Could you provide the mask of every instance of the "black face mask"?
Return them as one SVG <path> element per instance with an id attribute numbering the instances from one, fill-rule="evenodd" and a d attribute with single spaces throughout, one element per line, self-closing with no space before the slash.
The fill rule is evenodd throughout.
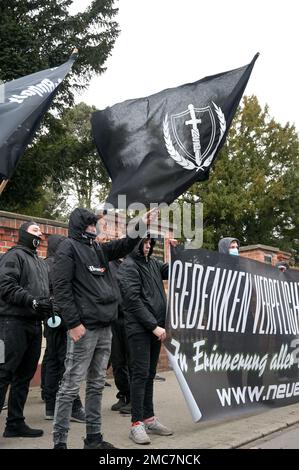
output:
<path id="1" fill-rule="evenodd" d="M 82 233 L 82 237 L 88 239 L 94 240 L 97 236 L 97 234 L 93 232 L 90 232 L 86 231 Z"/>
<path id="2" fill-rule="evenodd" d="M 39 245 L 40 245 L 41 239 L 41 238 L 26 231 L 21 229 L 19 233 L 19 244 L 20 244 L 27 247 L 28 248 L 34 250 L 36 250 Z"/>

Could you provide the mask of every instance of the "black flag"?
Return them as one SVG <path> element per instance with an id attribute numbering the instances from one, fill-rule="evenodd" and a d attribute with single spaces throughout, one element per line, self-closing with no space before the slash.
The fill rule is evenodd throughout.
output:
<path id="1" fill-rule="evenodd" d="M 0 178 L 5 179 L 10 179 L 15 169 L 20 158 L 24 152 L 27 146 L 32 140 L 41 120 L 51 105 L 61 83 L 71 68 L 77 56 L 74 52 L 68 61 L 60 66 L 42 71 L 14 80 L 7 82 L 1 86 L 0 113 Z"/>
<path id="2" fill-rule="evenodd" d="M 256 54 L 251 63 L 243 67 L 202 79 L 196 82 L 165 90 L 148 97 L 127 101 L 94 113 L 92 117 L 92 130 L 98 150 L 112 180 L 112 190 L 107 201 L 117 207 L 117 195 L 126 195 L 128 205 L 134 202 L 139 202 L 144 204 L 165 202 L 170 203 L 195 182 L 208 178 L 210 167 L 224 142 L 229 128 L 249 78 L 258 54 Z"/>

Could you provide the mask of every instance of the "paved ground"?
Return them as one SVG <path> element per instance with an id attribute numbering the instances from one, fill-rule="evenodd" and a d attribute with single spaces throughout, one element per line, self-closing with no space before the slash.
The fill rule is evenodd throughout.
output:
<path id="1" fill-rule="evenodd" d="M 165 382 L 155 381 L 155 392 L 156 414 L 165 424 L 173 429 L 175 435 L 167 437 L 152 436 L 152 443 L 145 448 L 152 449 L 223 449 L 243 447 L 252 442 L 248 447 L 254 447 L 254 441 L 282 429 L 286 430 L 289 426 L 299 423 L 299 404 L 274 409 L 263 408 L 248 415 L 237 418 L 231 418 L 223 420 L 205 422 L 196 424 L 192 422 L 189 412 L 173 372 L 159 374 L 166 378 Z M 2 435 L 5 423 L 6 411 L 3 412 L 0 418 L 0 449 L 22 449 L 26 448 L 41 449 L 52 448 L 52 422 L 43 420 L 44 407 L 41 401 L 39 388 L 35 387 L 31 389 L 26 408 L 26 416 L 28 424 L 33 427 L 44 429 L 44 436 L 38 439 L 16 438 L 3 438 Z M 116 389 L 112 380 L 109 380 L 113 387 L 105 387 L 103 402 L 103 428 L 104 438 L 119 448 L 124 449 L 142 448 L 146 446 L 137 446 L 128 437 L 130 422 L 130 417 L 121 415 L 110 410 L 111 405 L 115 402 Z M 69 438 L 69 448 L 82 448 L 85 434 L 85 425 L 72 423 Z"/>
<path id="2" fill-rule="evenodd" d="M 243 447 L 247 449 L 299 449 L 299 425 L 295 423 L 295 425 L 288 428 L 284 428 L 261 439 L 252 442 Z"/>

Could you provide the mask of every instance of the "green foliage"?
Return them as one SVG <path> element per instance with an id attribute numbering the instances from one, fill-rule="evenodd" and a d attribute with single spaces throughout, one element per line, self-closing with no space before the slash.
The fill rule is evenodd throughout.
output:
<path id="1" fill-rule="evenodd" d="M 66 61 L 75 47 L 79 49 L 79 55 L 70 74 L 65 79 L 53 104 L 54 114 L 48 113 L 43 122 L 43 127 L 37 135 L 35 141 L 26 151 L 11 181 L 0 198 L 0 209 L 25 213 L 29 213 L 29 209 L 40 207 L 40 199 L 44 199 L 45 184 L 53 181 L 54 185 L 50 192 L 55 193 L 60 184 L 69 177 L 69 170 L 64 170 L 66 146 L 55 153 L 55 144 L 65 138 L 66 144 L 69 137 L 65 135 L 65 127 L 59 118 L 65 109 L 74 105 L 74 92 L 84 89 L 93 75 L 102 73 L 105 69 L 103 65 L 110 54 L 119 31 L 117 23 L 113 19 L 117 12 L 113 6 L 115 0 L 93 0 L 86 10 L 75 15 L 69 14 L 69 7 L 74 1 L 67 0 L 2 0 L 0 6 L 0 79 L 7 81 L 48 68 L 59 65 Z M 50 148 L 53 152 L 54 159 L 49 153 Z M 44 216 L 43 212 L 35 215 Z"/>
<path id="2" fill-rule="evenodd" d="M 287 251 L 292 251 L 297 259 L 299 255 L 298 237 L 299 238 L 299 142 L 295 128 L 288 123 L 283 126 L 270 117 L 267 105 L 263 110 L 254 96 L 244 98 L 242 106 L 235 117 L 226 142 L 211 171 L 210 179 L 204 183 L 197 183 L 184 195 L 185 200 L 193 200 L 198 195 L 203 204 L 204 222 L 204 246 L 211 249 L 217 249 L 219 239 L 223 236 L 234 236 L 240 239 L 242 244 L 262 244 L 274 246 Z"/>
<path id="3" fill-rule="evenodd" d="M 91 208 L 94 204 L 98 205 L 99 200 L 104 201 L 110 188 L 110 181 L 107 173 L 99 156 L 92 138 L 90 119 L 92 112 L 96 111 L 96 107 L 90 107 L 84 103 L 80 103 L 74 107 L 64 112 L 61 120 L 62 132 L 60 138 L 54 142 L 47 150 L 49 157 L 53 159 L 58 170 L 52 176 L 52 180 L 53 186 L 58 194 L 63 194 L 73 199 L 73 205 L 78 205 Z"/>
<path id="4" fill-rule="evenodd" d="M 30 194 L 32 188 L 26 186 L 17 194 L 16 201 L 23 194 L 26 198 L 26 210 L 28 214 L 50 218 L 66 218 L 74 206 L 91 207 L 98 204 L 100 200 L 104 200 L 108 193 L 110 186 L 110 181 L 107 173 L 100 159 L 92 139 L 90 117 L 97 108 L 81 103 L 71 108 L 65 110 L 59 120 L 55 120 L 56 128 L 54 133 L 41 136 L 37 144 L 30 152 L 33 158 L 29 163 L 33 161 L 35 157 L 39 159 L 39 167 L 44 175 L 44 184 L 40 186 L 33 184 L 36 198 L 32 198 Z M 24 166 L 24 171 L 29 170 L 28 179 L 33 178 L 34 172 L 30 166 L 25 167 L 24 160 L 20 163 L 20 167 Z M 18 212 L 23 209 L 21 205 L 14 210 Z"/>

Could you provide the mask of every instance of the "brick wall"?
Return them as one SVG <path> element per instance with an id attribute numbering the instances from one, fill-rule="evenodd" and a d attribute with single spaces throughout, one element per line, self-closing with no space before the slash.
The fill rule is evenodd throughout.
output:
<path id="1" fill-rule="evenodd" d="M 39 218 L 35 218 L 23 215 L 0 211 L 0 253 L 3 253 L 13 246 L 17 244 L 18 240 L 18 229 L 23 223 L 28 221 L 33 220 L 39 225 L 44 235 L 43 240 L 38 250 L 39 256 L 46 257 L 47 251 L 47 240 L 49 235 L 56 234 L 67 236 L 67 224 L 61 222 Z"/>
<path id="2" fill-rule="evenodd" d="M 23 215 L 1 211 L 0 212 L 0 253 L 4 253 L 18 242 L 18 228 L 25 222 L 33 220 L 39 225 L 44 235 L 43 239 L 37 253 L 43 258 L 47 256 L 47 243 L 49 235 L 56 234 L 67 236 L 68 234 L 67 224 L 57 221 Z M 169 368 L 167 356 L 166 352 L 162 346 L 158 367 L 158 371 L 168 370 Z M 40 365 L 45 349 L 45 342 L 43 342 L 41 356 L 38 368 L 32 381 L 31 385 L 35 386 L 40 384 Z M 112 239 L 112 232 L 110 226 L 106 227 L 107 236 Z M 123 222 L 120 227 L 122 232 L 124 228 Z M 161 243 L 159 248 L 161 251 Z"/>
<path id="3" fill-rule="evenodd" d="M 285 261 L 289 262 L 291 259 L 291 254 L 280 250 L 278 248 L 265 245 L 261 245 L 257 244 L 259 245 L 255 245 L 245 246 L 240 248 L 240 256 L 264 263 L 270 264 L 275 267 L 278 261 Z"/>

